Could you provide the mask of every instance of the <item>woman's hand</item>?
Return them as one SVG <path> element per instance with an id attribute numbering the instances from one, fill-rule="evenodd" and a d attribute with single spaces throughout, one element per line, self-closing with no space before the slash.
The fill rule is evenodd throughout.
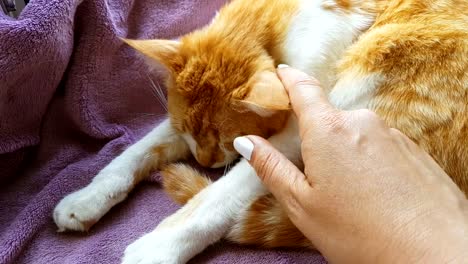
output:
<path id="1" fill-rule="evenodd" d="M 299 71 L 288 67 L 277 70 L 289 94 L 293 109 L 298 118 L 302 155 L 305 166 L 304 172 L 300 171 L 264 139 L 253 136 L 247 137 L 253 144 L 250 162 L 266 186 L 282 204 L 292 221 L 329 261 L 340 263 L 380 263 L 384 262 L 399 263 L 432 262 L 436 263 L 468 261 L 468 218 L 466 197 L 448 176 L 429 155 L 399 131 L 388 127 L 377 115 L 368 110 L 340 111 L 331 105 L 316 80 Z M 243 147 L 241 153 L 250 147 Z"/>

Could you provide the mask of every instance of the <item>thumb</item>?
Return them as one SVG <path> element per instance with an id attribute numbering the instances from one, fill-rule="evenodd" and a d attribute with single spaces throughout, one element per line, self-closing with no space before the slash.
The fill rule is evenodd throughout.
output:
<path id="1" fill-rule="evenodd" d="M 239 137 L 234 140 L 234 148 L 245 158 L 249 161 L 259 177 L 270 192 L 283 204 L 291 202 L 300 195 L 299 192 L 304 186 L 309 186 L 303 173 L 290 161 L 281 153 L 276 149 L 266 140 L 257 136 L 249 136 L 245 137 Z M 289 204 L 285 204 L 286 206 L 290 206 Z"/>

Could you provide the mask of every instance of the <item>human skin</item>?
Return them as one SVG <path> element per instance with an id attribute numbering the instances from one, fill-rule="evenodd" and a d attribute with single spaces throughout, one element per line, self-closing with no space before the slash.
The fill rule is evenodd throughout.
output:
<path id="1" fill-rule="evenodd" d="M 288 92 L 294 112 L 298 119 L 302 155 L 305 167 L 303 173 L 265 140 L 259 137 L 251 136 L 236 139 L 235 145 L 244 157 L 250 158 L 250 162 L 265 185 L 280 202 L 292 221 L 331 263 L 459 263 L 468 260 L 468 203 L 466 197 L 451 179 L 425 151 L 396 129 L 390 128 L 374 113 L 368 110 L 342 111 L 331 106 L 316 80 L 301 72 L 289 67 L 278 68 L 278 74 Z"/>

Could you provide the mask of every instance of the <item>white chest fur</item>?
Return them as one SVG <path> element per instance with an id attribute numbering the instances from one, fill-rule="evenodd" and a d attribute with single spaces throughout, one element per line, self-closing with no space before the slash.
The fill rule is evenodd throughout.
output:
<path id="1" fill-rule="evenodd" d="M 313 76 L 320 81 L 324 89 L 328 92 L 332 90 L 337 81 L 337 76 L 336 67 L 337 63 L 343 56 L 345 51 L 357 38 L 360 34 L 370 26 L 374 19 L 372 15 L 361 12 L 343 12 L 337 9 L 334 10 L 322 8 L 325 1 L 313 0 L 314 1 L 302 0 L 300 10 L 293 20 L 288 32 L 286 40 L 283 47 L 285 56 L 284 61 L 293 67 L 301 70 Z M 351 98 L 360 98 L 361 101 L 363 97 L 353 93 L 359 93 L 359 89 L 356 91 L 346 91 L 352 94 Z M 346 108 L 353 104 L 352 102 L 337 103 Z"/>

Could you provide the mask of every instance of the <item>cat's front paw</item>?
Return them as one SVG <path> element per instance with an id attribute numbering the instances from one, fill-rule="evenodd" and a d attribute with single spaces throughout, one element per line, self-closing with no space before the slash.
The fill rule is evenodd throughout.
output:
<path id="1" fill-rule="evenodd" d="M 184 263 L 188 260 L 183 260 L 183 244 L 173 243 L 170 233 L 158 232 L 158 231 L 144 235 L 126 248 L 122 262 L 122 264 L 177 264 Z"/>
<path id="2" fill-rule="evenodd" d="M 70 194 L 63 198 L 55 208 L 53 213 L 53 217 L 60 233 L 67 230 L 76 231 L 87 231 L 92 226 L 117 202 L 114 197 L 106 194 L 104 186 L 88 186 L 80 190 Z"/>

